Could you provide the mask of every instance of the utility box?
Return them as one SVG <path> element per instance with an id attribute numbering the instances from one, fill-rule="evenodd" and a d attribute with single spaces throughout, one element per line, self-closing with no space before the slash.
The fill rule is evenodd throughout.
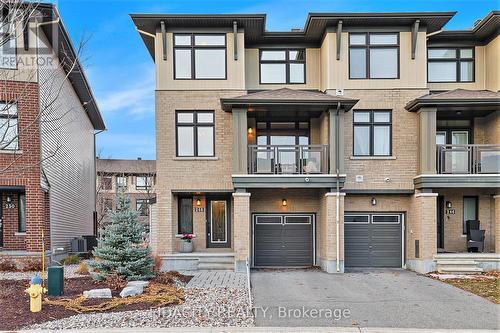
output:
<path id="1" fill-rule="evenodd" d="M 63 295 L 64 291 L 64 267 L 62 266 L 54 266 L 48 268 L 48 295 L 51 296 L 59 296 Z"/>

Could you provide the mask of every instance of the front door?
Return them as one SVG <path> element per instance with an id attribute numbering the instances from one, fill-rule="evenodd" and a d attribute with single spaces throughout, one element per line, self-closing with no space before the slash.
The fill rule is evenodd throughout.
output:
<path id="1" fill-rule="evenodd" d="M 444 197 L 442 196 L 438 196 L 437 201 L 437 248 L 439 249 L 443 249 L 444 247 Z"/>
<path id="2" fill-rule="evenodd" d="M 230 201 L 226 198 L 207 198 L 207 248 L 231 248 L 230 218 L 231 214 L 230 205 Z"/>
<path id="3" fill-rule="evenodd" d="M 2 247 L 4 246 L 3 241 L 3 208 L 2 193 L 0 193 L 0 247 Z"/>

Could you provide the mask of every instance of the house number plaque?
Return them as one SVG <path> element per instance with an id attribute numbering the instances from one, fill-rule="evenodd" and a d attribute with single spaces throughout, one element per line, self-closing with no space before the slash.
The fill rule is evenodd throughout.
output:
<path id="1" fill-rule="evenodd" d="M 6 209 L 13 209 L 15 208 L 15 204 L 13 203 L 6 203 L 5 206 Z"/>
<path id="2" fill-rule="evenodd" d="M 195 207 L 194 210 L 194 212 L 204 212 L 205 210 L 205 208 L 203 207 Z"/>
<path id="3" fill-rule="evenodd" d="M 455 209 L 448 209 L 448 214 L 453 215 L 455 214 Z"/>

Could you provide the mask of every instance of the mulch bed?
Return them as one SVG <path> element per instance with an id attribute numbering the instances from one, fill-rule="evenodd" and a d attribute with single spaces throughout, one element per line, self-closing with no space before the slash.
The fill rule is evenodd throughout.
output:
<path id="1" fill-rule="evenodd" d="M 13 330 L 22 328 L 30 325 L 68 317 L 78 314 L 73 311 L 68 310 L 61 306 L 57 306 L 42 304 L 42 312 L 34 313 L 30 312 L 29 307 L 29 296 L 24 291 L 29 285 L 29 281 L 9 280 L 0 280 L 0 330 Z M 88 277 L 76 278 L 65 279 L 64 284 L 64 295 L 60 297 L 49 297 L 49 299 L 68 298 L 73 298 L 82 295 L 83 291 L 98 288 L 111 288 L 114 297 L 119 297 L 120 288 L 112 288 L 108 283 L 95 281 Z M 129 305 L 103 312 L 116 312 L 136 310 L 144 310 L 156 307 L 149 303 L 139 303 Z M 109 301 L 109 299 L 90 299 L 84 304 L 94 305 Z M 183 277 L 184 282 L 189 281 L 190 277 Z"/>

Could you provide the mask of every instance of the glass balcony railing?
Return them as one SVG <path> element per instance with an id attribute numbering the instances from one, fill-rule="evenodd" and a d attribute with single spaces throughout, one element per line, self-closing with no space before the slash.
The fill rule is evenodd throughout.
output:
<path id="1" fill-rule="evenodd" d="M 500 174 L 500 144 L 478 144 L 450 145 L 447 144 L 443 145 L 437 145 L 437 174 Z"/>

